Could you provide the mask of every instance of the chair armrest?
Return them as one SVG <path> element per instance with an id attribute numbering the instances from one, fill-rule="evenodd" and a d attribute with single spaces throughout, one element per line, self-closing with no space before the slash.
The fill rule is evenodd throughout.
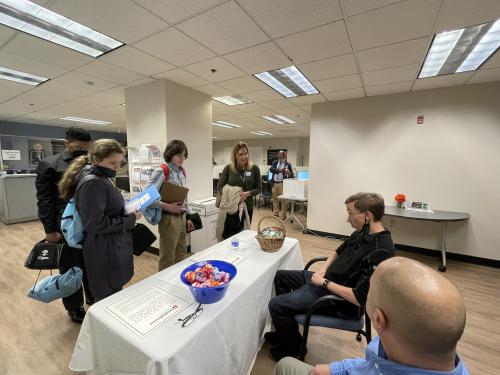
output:
<path id="1" fill-rule="evenodd" d="M 304 270 L 308 270 L 311 265 L 317 262 L 321 261 L 325 261 L 329 258 L 327 257 L 316 257 L 312 259 L 306 264 Z"/>
<path id="2" fill-rule="evenodd" d="M 341 301 L 348 303 L 346 300 L 336 295 L 332 294 L 318 298 L 313 304 L 312 304 L 310 308 L 308 313 L 313 314 L 313 313 L 317 308 L 328 305 L 328 302 L 332 301 L 336 302 Z"/>

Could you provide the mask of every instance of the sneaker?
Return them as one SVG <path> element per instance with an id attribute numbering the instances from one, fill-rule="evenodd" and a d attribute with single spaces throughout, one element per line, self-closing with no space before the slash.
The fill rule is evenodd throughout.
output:
<path id="1" fill-rule="evenodd" d="M 278 362 L 283 358 L 288 357 L 299 357 L 301 353 L 300 352 L 300 347 L 298 348 L 292 349 L 282 346 L 277 346 L 279 347 L 272 348 L 269 353 L 269 356 L 273 361 Z M 307 348 L 304 353 L 307 354 Z"/>
<path id="2" fill-rule="evenodd" d="M 280 344 L 281 342 L 278 332 L 268 332 L 264 334 L 264 338 L 266 342 L 267 342 L 271 345 L 275 346 Z"/>
<path id="3" fill-rule="evenodd" d="M 68 311 L 68 315 L 73 322 L 80 324 L 82 323 L 85 317 L 86 312 L 82 306 L 81 306 L 75 309 L 69 310 Z"/>

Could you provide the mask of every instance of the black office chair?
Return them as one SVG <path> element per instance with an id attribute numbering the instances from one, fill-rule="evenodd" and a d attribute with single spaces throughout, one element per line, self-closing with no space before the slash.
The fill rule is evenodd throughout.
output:
<path id="1" fill-rule="evenodd" d="M 297 323 L 303 326 L 303 337 L 299 360 L 304 361 L 307 348 L 307 343 L 310 326 L 315 326 L 324 327 L 348 331 L 352 332 L 356 332 L 356 340 L 360 342 L 364 336 L 368 344 L 371 340 L 371 321 L 364 307 L 359 307 L 357 313 L 350 317 L 343 317 L 331 315 L 324 315 L 324 308 L 340 302 L 349 303 L 340 297 L 335 295 L 327 295 L 317 299 L 310 308 L 306 314 L 298 314 L 294 317 Z M 379 263 L 391 256 L 390 252 L 384 249 L 380 249 L 370 253 L 367 259 L 373 266 L 373 271 Z M 308 270 L 312 264 L 321 261 L 326 261 L 328 257 L 317 257 L 310 260 L 303 269 Z M 318 309 L 322 309 L 323 314 L 314 314 Z"/>
<path id="2" fill-rule="evenodd" d="M 217 195 L 217 188 L 219 180 L 220 179 L 217 179 L 213 178 L 213 196 L 216 197 Z"/>
<path id="3" fill-rule="evenodd" d="M 270 200 L 271 202 L 272 200 L 272 188 L 270 183 L 268 182 L 262 182 L 261 191 L 258 201 L 257 208 L 259 209 L 261 205 L 261 200 L 265 201 L 264 202 L 264 206 L 266 207 Z"/>

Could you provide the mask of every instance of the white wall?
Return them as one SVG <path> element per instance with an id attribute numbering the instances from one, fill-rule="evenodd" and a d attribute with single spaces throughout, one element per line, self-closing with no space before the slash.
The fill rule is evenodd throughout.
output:
<path id="1" fill-rule="evenodd" d="M 500 82 L 485 84 L 373 97 L 313 105 L 311 127 L 310 170 L 308 224 L 309 229 L 348 235 L 352 230 L 346 222 L 344 201 L 350 194 L 361 191 L 373 191 L 383 195 L 387 205 L 394 205 L 394 194 L 403 193 L 411 200 L 428 202 L 433 209 L 471 213 L 469 222 L 448 224 L 448 251 L 485 258 L 500 260 L 498 245 L 500 222 L 500 172 Z M 440 249 L 440 224 L 396 219 L 394 228 L 390 228 L 390 221 L 387 217 L 384 222 L 392 231 L 395 242 L 425 248 Z M 424 125 L 416 125 L 416 117 L 422 113 L 425 117 Z"/>
<path id="2" fill-rule="evenodd" d="M 241 139 L 250 147 L 262 147 L 262 151 L 263 159 L 258 161 L 253 159 L 251 154 L 251 160 L 255 163 L 265 165 L 267 164 L 267 149 L 288 149 L 288 161 L 291 162 L 293 167 L 297 166 L 302 160 L 309 161 L 309 138 L 270 138 L 260 139 Z M 213 147 L 214 159 L 217 164 L 225 164 L 224 151 L 226 147 L 231 149 L 238 140 L 231 140 L 229 141 L 213 141 Z"/>

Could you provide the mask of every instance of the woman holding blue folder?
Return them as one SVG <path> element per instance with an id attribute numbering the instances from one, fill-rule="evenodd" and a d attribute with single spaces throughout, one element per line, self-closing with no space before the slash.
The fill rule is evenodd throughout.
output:
<path id="1" fill-rule="evenodd" d="M 159 262 L 159 272 L 178 262 L 182 261 L 187 252 L 186 236 L 187 232 L 194 229 L 193 223 L 186 219 L 187 206 L 185 201 L 172 203 L 158 202 L 162 210 L 161 220 L 158 225 L 160 237 Z M 168 182 L 177 185 L 186 187 L 186 172 L 182 165 L 188 156 L 188 152 L 186 144 L 180 140 L 173 140 L 166 146 L 163 156 L 166 163 L 153 171 L 146 187 L 154 185 L 159 192 L 164 182 Z"/>
<path id="2" fill-rule="evenodd" d="M 61 197 L 67 201 L 74 196 L 76 203 L 85 231 L 85 237 L 83 245 L 83 256 L 90 288 L 96 302 L 120 290 L 132 277 L 134 273 L 133 260 L 133 245 L 131 232 L 134 228 L 136 220 L 143 215 L 137 212 L 126 214 L 124 208 L 125 204 L 123 198 L 111 181 L 121 166 L 123 159 L 123 150 L 120 144 L 114 139 L 101 139 L 94 142 L 90 147 L 87 155 L 75 159 L 66 171 L 59 185 Z"/>

